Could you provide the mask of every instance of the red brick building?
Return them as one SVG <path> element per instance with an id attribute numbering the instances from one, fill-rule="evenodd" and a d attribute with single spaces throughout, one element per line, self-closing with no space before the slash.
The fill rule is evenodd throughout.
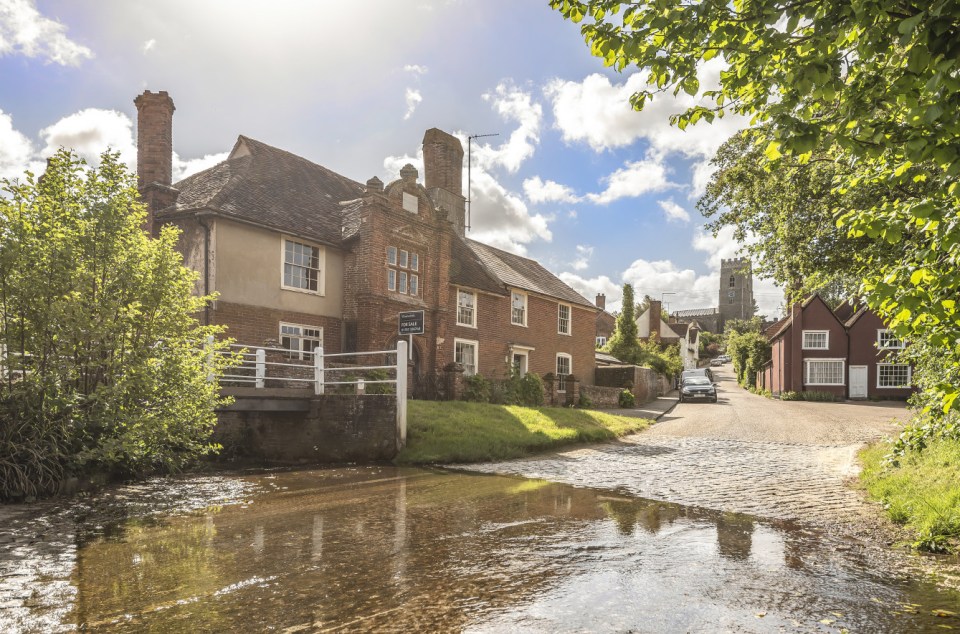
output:
<path id="1" fill-rule="evenodd" d="M 437 129 L 428 130 L 423 139 L 424 183 L 413 165 L 403 166 L 398 179 L 386 185 L 374 177 L 363 185 L 303 158 L 241 135 L 226 161 L 176 183 L 171 183 L 173 101 L 167 94 L 146 92 L 138 97 L 139 185 L 150 212 L 149 229 L 172 223 L 182 230 L 180 246 L 187 265 L 200 273 L 198 292 L 219 294 L 205 317 L 209 322 L 227 325 L 230 337 L 255 346 L 271 340 L 293 350 L 308 351 L 322 344 L 327 352 L 380 350 L 396 346 L 399 312 L 424 311 L 425 333 L 413 337 L 414 377 L 424 379 L 455 361 L 467 372 L 502 378 L 512 365 L 525 372 L 574 376 L 585 384 L 594 384 L 594 355 L 597 308 L 538 263 L 466 238 L 464 220 L 465 200 L 462 188 L 463 150 L 458 139 Z"/>
<path id="2" fill-rule="evenodd" d="M 911 367 L 892 358 L 894 353 L 902 348 L 902 342 L 889 331 L 877 315 L 865 307 L 857 307 L 845 302 L 834 311 L 817 295 L 812 295 L 803 302 L 794 304 L 788 316 L 769 327 L 765 332 L 771 343 L 771 359 L 757 376 L 757 386 L 778 394 L 787 391 L 819 391 L 831 393 L 840 398 L 864 398 L 903 399 L 910 395 Z"/>

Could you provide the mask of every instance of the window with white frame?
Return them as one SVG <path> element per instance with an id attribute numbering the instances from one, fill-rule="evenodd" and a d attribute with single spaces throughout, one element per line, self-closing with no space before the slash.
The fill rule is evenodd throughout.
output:
<path id="1" fill-rule="evenodd" d="M 558 304 L 558 334 L 571 335 L 571 306 L 564 304 Z"/>
<path id="2" fill-rule="evenodd" d="M 557 391 L 562 392 L 566 392 L 566 385 L 568 376 L 572 373 L 572 360 L 570 355 L 563 353 L 558 353 L 556 359 Z"/>
<path id="3" fill-rule="evenodd" d="M 470 376 L 478 373 L 478 342 L 469 340 L 455 339 L 455 362 L 463 366 L 465 375 Z"/>
<path id="4" fill-rule="evenodd" d="M 802 349 L 807 350 L 824 350 L 829 348 L 829 331 L 823 330 L 804 330 L 802 333 Z"/>
<path id="5" fill-rule="evenodd" d="M 911 367 L 906 364 L 877 364 L 877 388 L 902 388 L 909 387 L 911 378 Z"/>
<path id="6" fill-rule="evenodd" d="M 896 336 L 894 332 L 888 329 L 878 329 L 877 345 L 880 350 L 899 349 L 903 349 L 904 347 L 903 340 Z"/>
<path id="7" fill-rule="evenodd" d="M 477 297 L 476 293 L 458 289 L 457 298 L 457 325 L 476 327 L 476 317 Z"/>
<path id="8" fill-rule="evenodd" d="M 513 291 L 511 295 L 511 324 L 525 326 L 527 325 L 527 295 L 521 292 Z"/>
<path id="9" fill-rule="evenodd" d="M 311 352 L 322 345 L 323 337 L 323 329 L 319 327 L 280 322 L 280 346 L 291 351 L 291 357 L 303 359 Z"/>
<path id="10" fill-rule="evenodd" d="M 607 337 L 603 336 L 597 336 L 596 339 L 596 348 L 601 348 L 605 345 L 607 341 Z"/>
<path id="11" fill-rule="evenodd" d="M 832 385 L 837 386 L 844 385 L 844 361 L 841 359 L 805 359 L 805 375 L 804 384 L 809 386 L 818 385 Z"/>
<path id="12" fill-rule="evenodd" d="M 282 288 L 307 291 L 308 292 L 323 293 L 323 287 L 322 270 L 324 253 L 322 248 L 284 238 L 283 243 L 283 267 Z"/>
<path id="13" fill-rule="evenodd" d="M 420 296 L 419 275 L 419 254 L 393 246 L 388 246 L 386 251 L 387 273 L 387 287 L 388 291 L 414 296 Z"/>

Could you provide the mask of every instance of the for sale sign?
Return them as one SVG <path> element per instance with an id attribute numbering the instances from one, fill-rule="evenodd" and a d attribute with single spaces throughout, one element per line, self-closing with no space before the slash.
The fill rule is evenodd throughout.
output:
<path id="1" fill-rule="evenodd" d="M 399 335 L 419 335 L 424 333 L 424 311 L 419 311 L 399 312 Z"/>

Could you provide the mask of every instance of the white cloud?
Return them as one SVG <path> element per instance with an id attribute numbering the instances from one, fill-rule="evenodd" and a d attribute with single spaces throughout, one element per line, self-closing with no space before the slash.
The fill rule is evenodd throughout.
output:
<path id="1" fill-rule="evenodd" d="M 711 269 L 720 270 L 721 260 L 737 257 L 741 249 L 741 245 L 735 240 L 733 227 L 723 227 L 715 237 L 710 232 L 699 229 L 694 233 L 692 245 L 695 250 L 702 251 L 708 254 L 706 263 Z"/>
<path id="2" fill-rule="evenodd" d="M 483 94 L 483 98 L 492 103 L 495 111 L 506 121 L 512 121 L 519 124 L 506 141 L 498 146 L 482 143 L 474 145 L 473 154 L 478 164 L 484 168 L 503 167 L 512 173 L 517 171 L 522 163 L 533 155 L 540 138 L 540 130 L 543 114 L 541 105 L 533 101 L 530 93 L 505 83 L 500 83 L 492 93 Z"/>
<path id="3" fill-rule="evenodd" d="M 534 176 L 523 181 L 523 188 L 526 196 L 532 203 L 557 202 L 561 202 L 572 203 L 580 200 L 572 188 L 550 180 L 544 181 L 538 176 Z"/>
<path id="4" fill-rule="evenodd" d="M 590 260 L 592 257 L 594 251 L 594 247 L 585 245 L 576 245 L 576 252 L 577 256 L 572 265 L 575 270 L 583 270 L 588 268 Z"/>
<path id="5" fill-rule="evenodd" d="M 415 75 L 422 75 L 428 73 L 428 68 L 422 65 L 408 64 L 403 67 L 403 71 L 409 72 Z"/>
<path id="6" fill-rule="evenodd" d="M 597 204 L 608 204 L 621 198 L 630 197 L 637 197 L 650 192 L 661 191 L 678 186 L 668 180 L 666 167 L 656 157 L 627 163 L 625 167 L 619 169 L 603 179 L 607 185 L 605 190 L 599 194 L 593 193 L 587 194 L 586 198 Z"/>
<path id="7" fill-rule="evenodd" d="M 591 74 L 581 82 L 555 79 L 546 86 L 545 93 L 552 103 L 556 126 L 566 141 L 585 142 L 597 151 L 629 145 L 639 139 L 646 139 L 656 151 L 666 153 L 675 152 L 690 157 L 711 158 L 718 147 L 735 132 L 748 126 L 748 120 L 744 117 L 730 114 L 709 124 L 705 122 L 690 126 L 684 131 L 669 125 L 669 115 L 679 113 L 698 102 L 709 105 L 681 91 L 676 97 L 668 93 L 658 95 L 640 112 L 634 111 L 629 103 L 630 95 L 646 87 L 645 73 L 641 71 L 633 74 L 623 83 L 613 84 L 603 75 Z M 717 86 L 725 63 L 718 58 L 702 65 L 699 73 L 702 90 L 708 90 Z"/>
<path id="8" fill-rule="evenodd" d="M 405 93 L 406 107 L 406 111 L 403 117 L 404 120 L 408 120 L 413 114 L 417 107 L 422 101 L 422 96 L 419 90 L 411 88 L 407 88 Z"/>
<path id="9" fill-rule="evenodd" d="M 562 281 L 588 299 L 594 299 L 597 294 L 604 294 L 606 298 L 606 311 L 614 312 L 619 311 L 622 298 L 622 286 L 612 281 L 608 276 L 604 275 L 593 278 L 585 278 L 573 273 L 563 272 L 557 275 Z"/>
<path id="10" fill-rule="evenodd" d="M 688 197 L 691 199 L 699 199 L 706 192 L 706 188 L 711 178 L 716 171 L 716 166 L 711 163 L 709 159 L 695 162 L 692 166 L 692 187 Z"/>
<path id="11" fill-rule="evenodd" d="M 40 135 L 47 145 L 40 151 L 43 157 L 51 156 L 61 147 L 72 149 L 90 164 L 95 165 L 99 163 L 99 154 L 108 149 L 119 152 L 121 161 L 133 169 L 136 164 L 136 150 L 132 133 L 132 122 L 126 115 L 117 111 L 89 108 L 70 115 L 41 130 Z"/>
<path id="12" fill-rule="evenodd" d="M 141 50 L 145 54 L 146 54 L 155 48 L 156 44 L 156 39 L 149 39 L 143 43 Z"/>
<path id="13" fill-rule="evenodd" d="M 85 59 L 92 58 L 93 54 L 90 49 L 71 40 L 66 35 L 66 27 L 61 23 L 42 16 L 32 0 L 1 0 L 0 5 L 0 56 L 17 53 L 30 57 L 42 57 L 45 61 L 67 66 L 75 66 Z"/>
<path id="14" fill-rule="evenodd" d="M 552 234 L 549 228 L 549 219 L 546 215 L 531 213 L 521 198 L 507 190 L 488 171 L 474 168 L 472 176 L 472 200 L 471 219 L 472 229 L 470 237 L 494 246 L 522 255 L 526 254 L 526 245 L 537 238 L 548 242 L 552 240 Z"/>
<path id="15" fill-rule="evenodd" d="M 686 223 L 690 223 L 690 216 L 688 212 L 671 199 L 663 200 L 658 201 L 658 204 L 664 212 L 667 220 L 670 222 L 674 221 L 678 221 Z"/>
<path id="16" fill-rule="evenodd" d="M 23 175 L 24 170 L 35 169 L 29 164 L 35 157 L 35 150 L 29 139 L 13 127 L 12 117 L 0 110 L 0 178 L 15 178 Z"/>
<path id="17" fill-rule="evenodd" d="M 209 154 L 199 158 L 185 160 L 181 159 L 177 153 L 173 154 L 172 169 L 173 173 L 172 180 L 175 183 L 192 175 L 207 169 L 225 160 L 229 156 L 229 152 L 220 152 L 222 153 Z"/>

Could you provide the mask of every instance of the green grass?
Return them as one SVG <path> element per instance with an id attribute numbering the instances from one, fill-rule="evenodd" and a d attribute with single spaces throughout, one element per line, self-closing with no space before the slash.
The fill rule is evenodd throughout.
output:
<path id="1" fill-rule="evenodd" d="M 641 430 L 652 424 L 651 420 L 621 416 L 590 410 L 545 407 L 539 408 L 460 402 L 409 401 L 408 406 L 408 428 L 407 445 L 394 461 L 401 464 L 470 462 L 513 458 L 574 443 L 594 442 L 612 439 Z"/>
<path id="2" fill-rule="evenodd" d="M 891 447 L 885 443 L 877 443 L 862 451 L 861 456 L 864 466 L 861 479 L 871 497 L 881 502 L 892 520 L 907 527 L 914 535 L 914 548 L 938 552 L 956 552 L 960 543 L 960 440 L 936 440 L 920 453 L 912 452 L 902 459 L 896 467 L 885 464 L 884 459 Z"/>

